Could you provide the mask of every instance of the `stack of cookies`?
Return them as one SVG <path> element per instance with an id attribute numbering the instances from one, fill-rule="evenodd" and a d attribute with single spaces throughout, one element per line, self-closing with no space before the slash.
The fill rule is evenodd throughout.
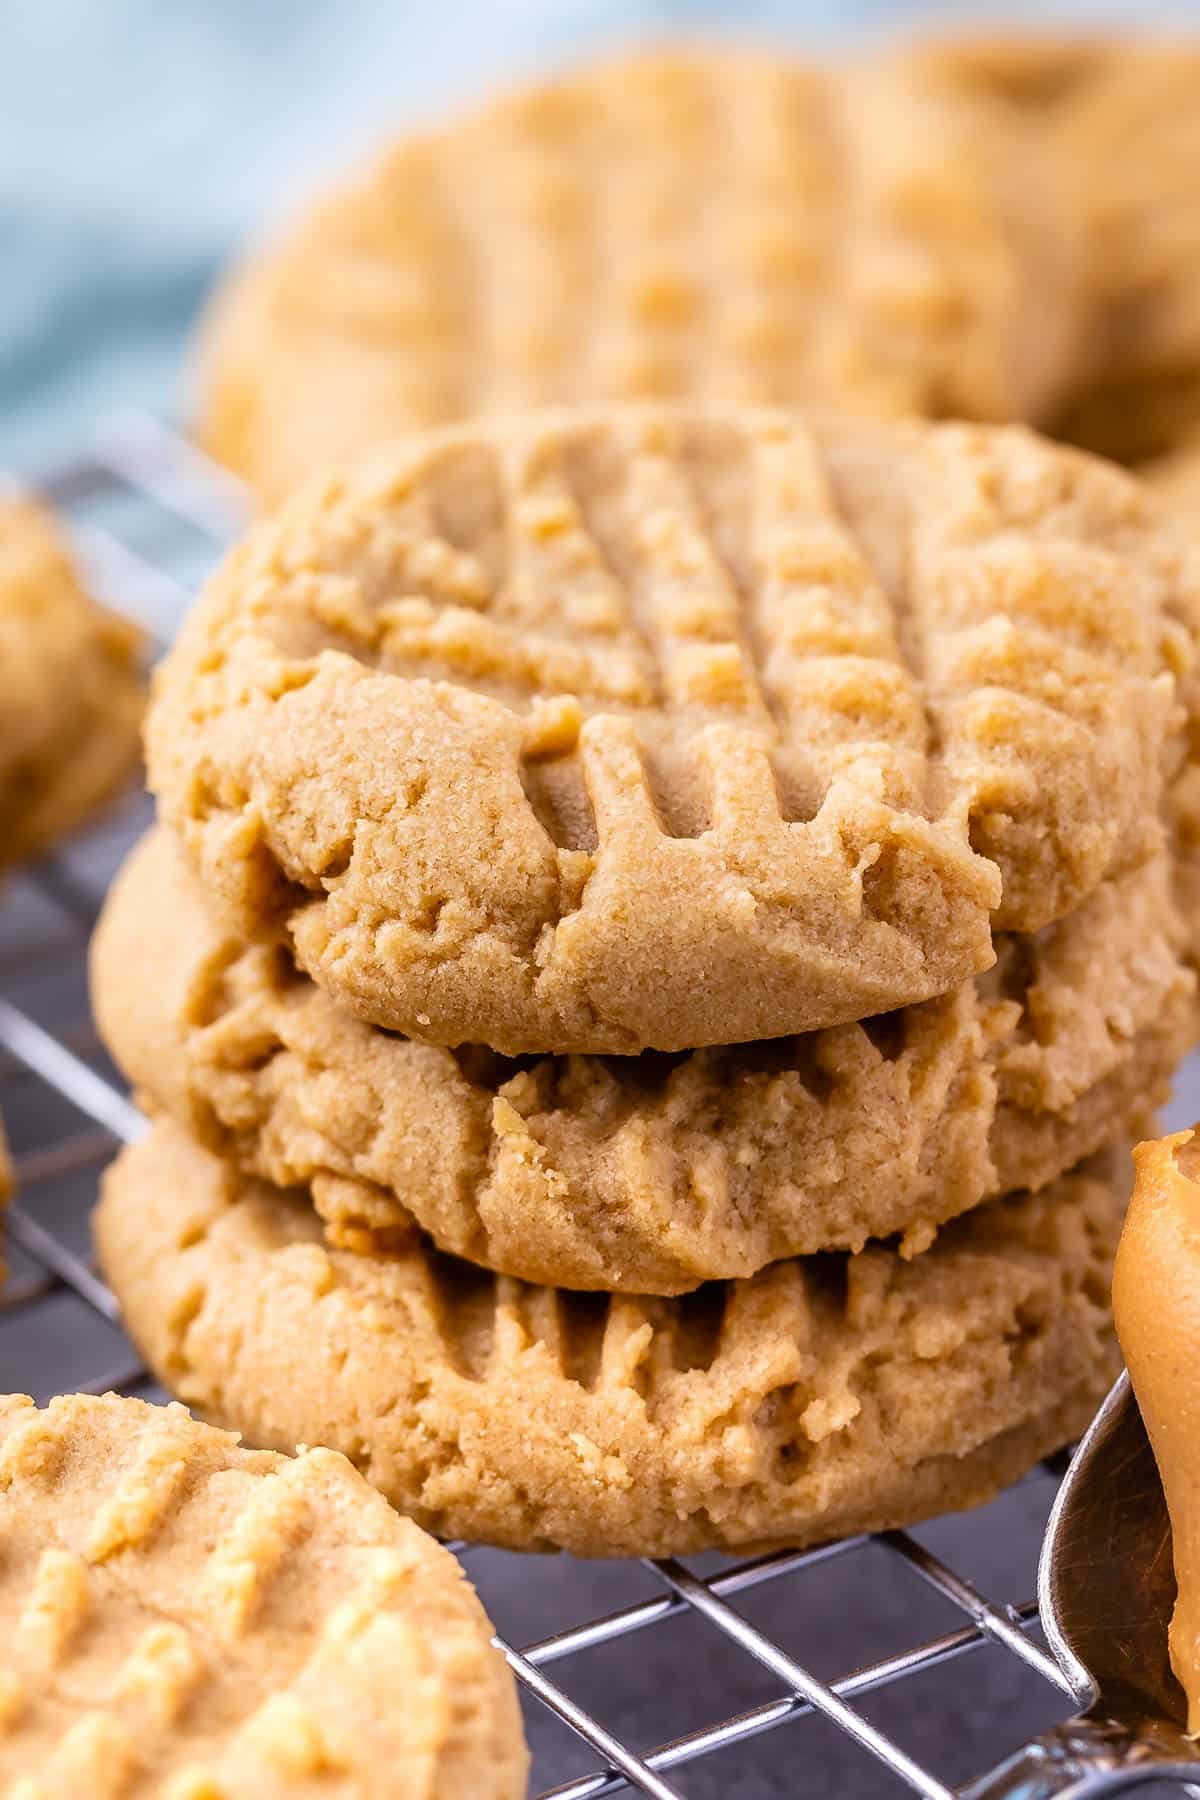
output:
<path id="1" fill-rule="evenodd" d="M 160 676 L 147 739 L 161 819 L 112 892 L 93 955 L 96 1013 L 154 1124 L 111 1170 L 96 1221 L 101 1261 L 148 1362 L 180 1398 L 265 1448 L 321 1443 L 344 1451 L 397 1506 L 442 1534 L 605 1556 L 808 1542 L 979 1502 L 1083 1427 L 1116 1367 L 1107 1288 L 1124 1195 L 1119 1160 L 1196 1034 L 1196 984 L 1180 913 L 1176 818 L 1187 779 L 1197 566 L 1185 541 L 1124 473 L 1018 429 L 649 405 L 530 414 L 417 435 L 301 489 L 234 552 L 202 597 Z"/>

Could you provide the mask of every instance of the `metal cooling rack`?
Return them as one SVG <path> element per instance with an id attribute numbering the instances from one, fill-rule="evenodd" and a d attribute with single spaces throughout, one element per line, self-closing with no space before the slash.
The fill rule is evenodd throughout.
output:
<path id="1" fill-rule="evenodd" d="M 629 1790 L 652 1796 L 876 1796 L 914 1792 L 934 1800 L 953 1800 L 958 1782 L 1016 1746 L 1032 1730 L 1072 1710 L 1066 1680 L 1036 1635 L 1036 1602 L 992 1602 L 958 1569 L 1014 1532 L 992 1509 L 952 1524 L 953 1559 L 904 1531 L 731 1563 L 699 1558 L 703 1573 L 672 1559 L 636 1565 L 586 1565 L 457 1545 L 503 1634 L 496 1640 L 522 1686 L 541 1800 L 585 1800 Z M 0 1101 L 15 1151 L 21 1193 L 8 1218 L 9 1282 L 0 1297 L 0 1381 L 5 1389 L 123 1391 L 161 1398 L 119 1329 L 114 1298 L 92 1269 L 86 1223 L 98 1173 L 118 1143 L 133 1140 L 145 1125 L 120 1088 L 88 1021 L 84 973 L 85 941 L 109 875 L 146 815 L 141 806 L 102 833 L 18 875 L 0 903 Z M 36 483 L 62 510 L 96 587 L 166 643 L 198 578 L 245 515 L 237 485 L 157 420 L 124 413 L 107 422 L 86 458 L 40 473 Z M 1033 1587 L 1033 1552 L 1055 1480 L 1047 1466 L 1018 1491 L 1017 1538 L 1026 1585 Z M 968 1662 L 986 1681 L 951 1698 L 931 1736 L 930 1721 L 947 1690 L 949 1666 Z M 683 1704 L 686 1728 L 660 1742 L 669 1702 Z M 846 1673 L 830 1658 L 834 1650 L 857 1653 Z M 952 1761 L 948 1779 L 926 1764 Z"/>

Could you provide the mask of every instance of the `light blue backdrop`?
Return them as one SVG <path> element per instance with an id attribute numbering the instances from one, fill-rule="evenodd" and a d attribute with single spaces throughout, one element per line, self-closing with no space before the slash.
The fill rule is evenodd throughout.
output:
<path id="1" fill-rule="evenodd" d="M 962 3 L 908 7 L 891 0 L 658 0 L 432 0 L 416 6 L 373 0 L 0 0 L 0 462 L 32 471 L 68 444 L 82 444 L 97 413 L 123 400 L 177 413 L 187 405 L 182 349 L 195 308 L 230 246 L 384 132 L 503 76 L 553 65 L 589 47 L 637 35 L 720 28 L 767 31 L 816 46 L 836 35 L 889 28 L 908 17 L 967 19 L 975 9 Z M 1064 0 L 1055 10 L 1063 17 L 1145 16 L 1144 6 L 1083 7 Z M 1046 6 L 993 0 L 987 15 L 1046 17 Z M 1175 17 L 1200 17 L 1195 1 L 1175 8 Z"/>

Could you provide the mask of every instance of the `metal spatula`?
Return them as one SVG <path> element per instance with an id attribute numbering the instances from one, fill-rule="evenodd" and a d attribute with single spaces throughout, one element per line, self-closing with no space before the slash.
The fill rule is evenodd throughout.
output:
<path id="1" fill-rule="evenodd" d="M 1185 1698 L 1169 1666 L 1167 1633 L 1175 1596 L 1169 1519 L 1154 1459 L 1127 1376 L 1123 1374 L 1107 1397 L 1071 1463 L 1050 1516 L 1039 1566 L 1039 1603 L 1044 1632 L 1082 1708 L 1080 1715 L 1048 1732 L 963 1792 L 963 1800 L 1077 1800 L 1116 1793 L 1152 1780 L 1200 1781 L 1200 1745 L 1185 1737 Z"/>

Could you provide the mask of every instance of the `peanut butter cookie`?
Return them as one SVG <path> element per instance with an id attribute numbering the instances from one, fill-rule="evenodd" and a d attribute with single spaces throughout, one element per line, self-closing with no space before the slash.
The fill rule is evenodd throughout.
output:
<path id="1" fill-rule="evenodd" d="M 1068 914 L 1103 880 L 1145 860 L 1161 846 L 1163 786 L 1183 756 L 1184 719 L 1175 688 L 1194 646 L 1174 614 L 1197 576 L 1195 555 L 1129 477 L 1016 429 L 801 419 L 791 414 L 610 409 L 470 425 L 410 440 L 301 492 L 247 538 L 212 581 L 163 668 L 147 732 L 152 784 L 206 882 L 236 909 L 247 934 L 289 935 L 303 968 L 367 1019 L 427 1042 L 483 1042 L 504 1053 L 669 1050 L 806 1032 L 943 994 L 993 962 L 992 927 L 1032 931 Z"/>
<path id="2" fill-rule="evenodd" d="M 218 298 L 207 332 L 203 438 L 211 450 L 274 498 L 315 468 L 413 428 L 525 406 L 632 398 L 845 406 L 871 414 L 1039 420 L 1051 412 L 1074 365 L 1082 288 L 1078 233 L 1058 191 L 1058 170 L 1020 118 L 980 96 L 952 93 L 902 58 L 834 72 L 730 48 L 639 52 L 516 92 L 445 128 L 402 140 L 236 276 Z"/>
<path id="3" fill-rule="evenodd" d="M 1000 937 L 997 968 L 956 992 L 900 1012 L 798 1038 L 665 1057 L 501 1059 L 489 1051 L 422 1046 L 365 1025 L 314 986 L 279 947 L 250 947 L 220 921 L 171 837 L 160 828 L 135 852 L 110 897 L 93 948 L 93 1002 L 103 1038 L 144 1098 L 240 1168 L 280 1186 L 307 1186 L 332 1243 L 366 1253 L 409 1244 L 416 1221 L 441 1249 L 533 1282 L 641 1293 L 678 1293 L 709 1279 L 749 1275 L 770 1261 L 903 1233 L 905 1255 L 923 1249 L 943 1221 L 1011 1188 L 1042 1187 L 1123 1131 L 1132 1138 L 1195 1037 L 1195 977 L 1183 964 L 1166 857 L 1100 887 L 1076 914 L 1034 938 Z"/>
<path id="4" fill-rule="evenodd" d="M 237 1438 L 191 1419 L 181 1406 L 162 1408 L 111 1396 L 64 1396 L 40 1411 L 24 1396 L 0 1397 L 0 1619 L 6 1647 L 0 1685 L 0 1781 L 12 1796 L 162 1796 L 162 1800 L 319 1795 L 335 1800 L 440 1800 L 469 1795 L 519 1800 L 527 1763 L 514 1687 L 477 1599 L 452 1556 L 395 1513 L 341 1455 L 315 1448 L 293 1458 L 239 1448 Z"/>
<path id="5" fill-rule="evenodd" d="M 138 669 L 140 641 L 136 630 L 102 609 L 86 594 L 50 514 L 33 500 L 0 496 L 0 868 L 43 849 L 88 819 L 128 782 L 138 764 L 143 691 Z"/>
<path id="6" fill-rule="evenodd" d="M 947 1226 L 927 1252 L 906 1262 L 891 1248 L 778 1262 L 749 1280 L 711 1284 L 680 1300 L 576 1294 L 495 1277 L 432 1251 L 420 1240 L 388 1257 L 327 1249 L 307 1195 L 268 1188 L 163 1123 L 110 1169 L 95 1223 L 99 1253 L 133 1336 L 164 1383 L 202 1411 L 270 1445 L 318 1440 L 343 1448 L 392 1501 L 429 1528 L 523 1549 L 562 1547 L 586 1556 L 663 1554 L 819 1541 L 846 1532 L 897 1525 L 983 1501 L 1085 1425 L 1118 1366 L 1108 1305 L 1110 1270 L 1127 1184 L 1102 1167 L 1062 1178 L 1040 1197 L 996 1200 Z"/>

